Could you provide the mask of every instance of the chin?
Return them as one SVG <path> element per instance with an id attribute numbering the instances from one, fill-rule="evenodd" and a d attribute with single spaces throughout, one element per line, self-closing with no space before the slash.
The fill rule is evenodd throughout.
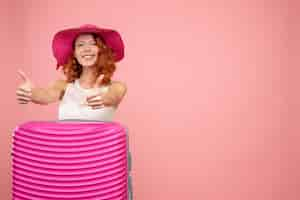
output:
<path id="1" fill-rule="evenodd" d="M 92 67 L 97 63 L 95 62 L 91 62 L 89 63 L 82 63 L 81 65 L 84 67 Z"/>

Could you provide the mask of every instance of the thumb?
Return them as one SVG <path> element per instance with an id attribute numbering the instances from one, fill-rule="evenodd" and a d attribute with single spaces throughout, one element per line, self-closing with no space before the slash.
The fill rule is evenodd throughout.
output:
<path id="1" fill-rule="evenodd" d="M 97 88 L 101 86 L 102 85 L 103 77 L 104 79 L 104 74 L 101 74 L 97 79 L 94 85 L 94 88 Z"/>
<path id="2" fill-rule="evenodd" d="M 25 73 L 24 71 L 23 73 L 23 71 L 19 69 L 18 72 L 18 73 L 22 79 L 22 80 L 26 82 L 30 81 L 28 77 Z"/>

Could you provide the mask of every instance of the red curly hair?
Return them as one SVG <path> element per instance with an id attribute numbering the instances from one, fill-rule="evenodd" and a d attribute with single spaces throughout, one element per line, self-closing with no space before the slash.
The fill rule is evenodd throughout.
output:
<path id="1" fill-rule="evenodd" d="M 96 44 L 99 48 L 98 58 L 95 65 L 97 69 L 96 72 L 96 76 L 97 78 L 100 74 L 104 74 L 104 77 L 102 83 L 105 84 L 109 84 L 111 83 L 111 79 L 115 70 L 116 70 L 116 67 L 113 55 L 113 50 L 106 45 L 103 39 L 94 34 L 92 34 L 96 42 Z M 67 79 L 67 82 L 72 82 L 76 79 L 80 77 L 82 72 L 82 67 L 77 60 L 73 54 L 69 58 L 67 63 L 63 65 L 63 72 Z M 73 43 L 73 50 L 75 49 L 74 44 L 75 40 Z"/>

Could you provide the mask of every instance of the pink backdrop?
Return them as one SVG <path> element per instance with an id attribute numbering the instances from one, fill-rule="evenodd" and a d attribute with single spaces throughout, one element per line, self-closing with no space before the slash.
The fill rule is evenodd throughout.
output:
<path id="1" fill-rule="evenodd" d="M 299 70 L 289 71 L 289 61 L 296 65 L 296 58 L 288 53 L 288 47 L 299 34 L 299 29 L 288 22 L 297 22 L 296 5 L 283 0 L 247 0 L 207 1 L 191 0 L 113 1 L 37 0 L 2 2 L 0 7 L 1 37 L 2 44 L 1 53 L 3 74 L 1 81 L 3 95 L 1 102 L 1 172 L 0 189 L 1 199 L 11 199 L 11 162 L 10 158 L 12 129 L 20 122 L 32 120 L 55 120 L 57 115 L 57 104 L 47 106 L 31 105 L 18 105 L 15 99 L 15 90 L 20 81 L 16 70 L 22 68 L 38 86 L 44 86 L 61 75 L 55 70 L 55 62 L 51 50 L 51 40 L 57 30 L 92 22 L 100 26 L 114 28 L 120 31 L 126 44 L 125 59 L 119 63 L 114 79 L 127 82 L 128 92 L 117 113 L 116 120 L 129 126 L 130 144 L 133 157 L 134 200 L 164 200 L 168 199 L 211 200 L 280 200 L 284 199 L 295 200 L 300 198 L 300 192 L 296 191 L 299 181 L 295 175 L 300 175 L 297 168 L 300 164 L 296 159 L 300 141 L 296 134 L 300 127 L 298 122 L 300 110 L 297 104 L 300 100 L 297 87 Z M 290 48 L 296 50 L 297 44 Z"/>

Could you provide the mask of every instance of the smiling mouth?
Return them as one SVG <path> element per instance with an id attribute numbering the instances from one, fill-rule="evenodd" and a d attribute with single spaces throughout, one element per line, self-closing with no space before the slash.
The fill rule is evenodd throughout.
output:
<path id="1" fill-rule="evenodd" d="M 82 58 L 86 59 L 90 59 L 96 56 L 94 55 L 83 55 Z"/>

